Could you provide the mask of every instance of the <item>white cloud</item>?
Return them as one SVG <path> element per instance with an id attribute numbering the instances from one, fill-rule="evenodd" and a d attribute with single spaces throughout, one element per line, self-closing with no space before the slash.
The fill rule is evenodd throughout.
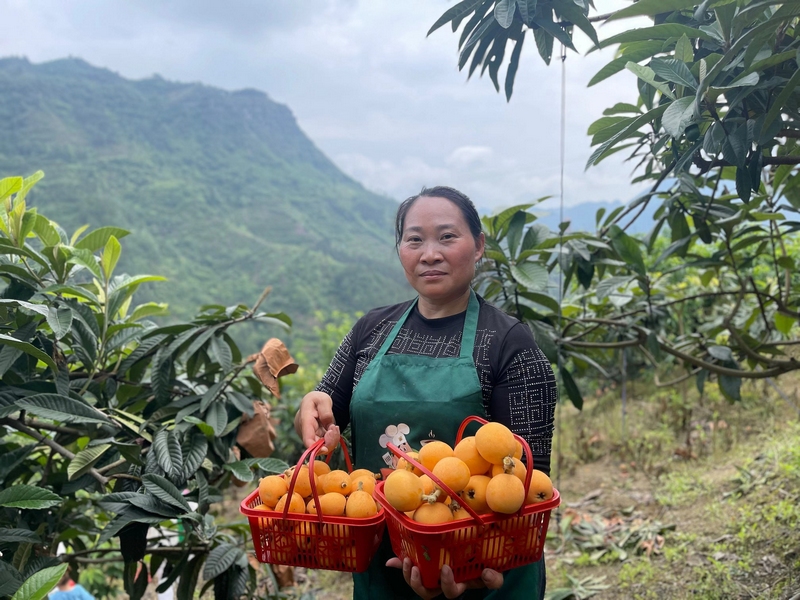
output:
<path id="1" fill-rule="evenodd" d="M 228 89 L 257 88 L 290 107 L 307 135 L 343 169 L 369 188 L 402 200 L 424 185 L 446 184 L 461 188 L 483 207 L 501 206 L 559 193 L 559 153 L 561 64 L 557 57 L 549 68 L 539 59 L 531 36 L 526 43 L 511 103 L 477 75 L 467 83 L 466 74 L 457 70 L 457 37 L 446 26 L 426 38 L 427 29 L 452 3 L 442 0 L 228 0 L 190 0 L 109 2 L 105 0 L 0 0 L 5 22 L 16 24 L 4 32 L 3 53 L 28 56 L 34 63 L 72 55 L 136 79 L 158 73 L 171 80 L 198 81 Z M 584 164 L 591 152 L 586 128 L 615 102 L 632 100 L 636 93 L 632 75 L 624 73 L 587 90 L 586 83 L 614 55 L 608 50 L 581 56 L 571 52 L 566 62 L 567 96 L 565 203 L 626 199 L 636 194 L 629 184 L 629 168 L 618 154 L 584 173 Z M 631 21 L 601 28 L 601 38 L 632 25 Z M 606 11 L 624 5 L 623 0 L 607 0 L 600 9 Z M 588 42 L 576 33 L 579 46 L 588 49 Z"/>

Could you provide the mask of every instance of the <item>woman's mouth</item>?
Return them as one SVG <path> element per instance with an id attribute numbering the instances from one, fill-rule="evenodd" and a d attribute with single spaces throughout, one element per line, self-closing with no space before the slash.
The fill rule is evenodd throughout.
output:
<path id="1" fill-rule="evenodd" d="M 427 279 L 432 279 L 441 277 L 447 274 L 441 271 L 435 270 L 430 270 L 424 272 L 420 274 L 420 277 Z"/>

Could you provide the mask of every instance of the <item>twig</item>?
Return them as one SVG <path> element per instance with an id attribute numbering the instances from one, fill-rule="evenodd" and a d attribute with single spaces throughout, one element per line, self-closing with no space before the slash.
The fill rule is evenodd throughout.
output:
<path id="1" fill-rule="evenodd" d="M 72 460 L 76 455 L 48 437 L 43 435 L 18 421 L 10 418 L 6 418 L 1 421 L 9 425 L 18 431 L 26 434 L 32 437 L 38 441 L 48 446 L 66 458 Z M 104 486 L 109 482 L 109 479 L 100 474 L 96 469 L 90 468 L 87 472 Z"/>
<path id="2" fill-rule="evenodd" d="M 45 430 L 50 431 L 72 435 L 82 435 L 82 432 L 76 429 L 67 427 L 59 426 L 54 425 L 35 420 L 29 420 L 26 424 L 37 429 Z"/>

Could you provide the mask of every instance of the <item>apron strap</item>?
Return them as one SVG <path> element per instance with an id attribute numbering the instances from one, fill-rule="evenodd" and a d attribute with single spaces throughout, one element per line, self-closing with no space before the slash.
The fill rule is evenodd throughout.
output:
<path id="1" fill-rule="evenodd" d="M 479 309 L 479 303 L 476 295 L 474 291 L 470 288 L 470 295 L 463 328 L 460 352 L 460 358 L 468 358 L 472 359 L 477 328 Z M 411 312 L 418 302 L 418 297 L 411 304 L 396 323 L 380 348 L 373 361 L 383 357 L 388 351 Z"/>

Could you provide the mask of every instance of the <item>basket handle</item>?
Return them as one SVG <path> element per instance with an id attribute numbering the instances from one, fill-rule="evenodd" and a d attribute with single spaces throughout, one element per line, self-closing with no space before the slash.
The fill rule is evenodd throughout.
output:
<path id="1" fill-rule="evenodd" d="M 304 451 L 297 463 L 292 475 L 287 493 L 290 500 L 293 496 L 294 490 L 297 478 L 299 474 L 300 468 L 308 457 L 309 473 L 309 481 L 319 523 L 322 524 L 322 518 L 321 509 L 319 503 L 319 495 L 316 486 L 316 479 L 313 475 L 313 465 L 319 451 L 323 446 L 326 441 L 322 438 Z M 339 443 L 343 452 L 348 472 L 352 472 L 353 468 L 350 456 L 344 439 L 340 438 Z M 283 511 L 283 520 L 288 518 L 288 511 L 290 502 L 287 499 Z M 325 462 L 330 462 L 332 452 L 329 452 Z"/>
<path id="2" fill-rule="evenodd" d="M 397 456 L 404 458 L 408 462 L 422 471 L 429 477 L 454 500 L 460 497 L 450 488 L 445 484 L 426 467 L 390 442 L 386 447 Z M 466 503 L 463 504 L 459 503 L 479 525 L 483 525 L 479 515 Z"/>

